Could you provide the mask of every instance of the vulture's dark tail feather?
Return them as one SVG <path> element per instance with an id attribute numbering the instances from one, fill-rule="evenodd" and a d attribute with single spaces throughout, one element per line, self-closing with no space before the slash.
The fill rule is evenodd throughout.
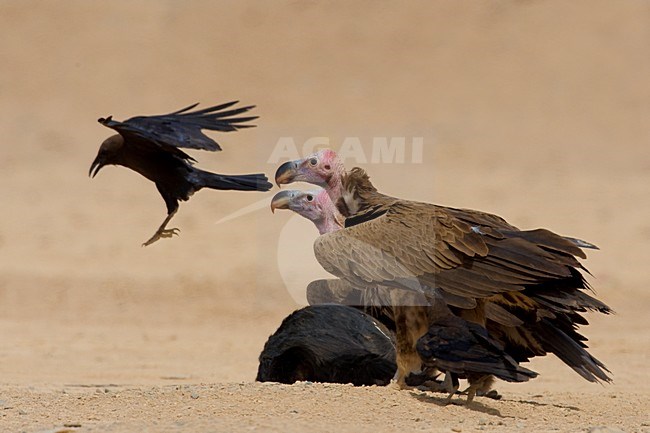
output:
<path id="1" fill-rule="evenodd" d="M 201 171 L 199 174 L 199 178 L 200 186 L 220 190 L 260 191 L 267 191 L 271 189 L 272 185 L 264 174 L 228 175 L 222 175 Z"/>
<path id="2" fill-rule="evenodd" d="M 606 373 L 611 373 L 602 362 L 592 356 L 576 341 L 548 320 L 544 318 L 541 322 L 537 330 L 543 342 L 545 350 L 553 353 L 565 363 L 573 369 L 584 378 L 591 382 L 611 382 L 612 380 Z"/>

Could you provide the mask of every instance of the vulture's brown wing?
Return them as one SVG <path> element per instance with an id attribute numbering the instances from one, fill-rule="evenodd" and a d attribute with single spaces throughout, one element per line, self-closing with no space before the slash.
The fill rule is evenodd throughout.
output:
<path id="1" fill-rule="evenodd" d="M 445 207 L 445 210 L 455 217 L 471 225 L 495 228 L 495 229 L 516 230 L 518 229 L 500 216 L 476 210 L 470 209 Z"/>
<path id="2" fill-rule="evenodd" d="M 571 268 L 580 266 L 573 254 L 574 245 L 549 231 L 539 232 L 508 231 L 507 234 L 495 229 L 470 225 L 442 207 L 419 202 L 399 201 L 388 206 L 388 210 L 380 216 L 348 228 L 319 237 L 314 246 L 317 259 L 327 271 L 358 285 L 379 284 L 427 291 L 426 286 L 443 290 L 454 295 L 475 298 L 483 298 L 499 293 L 522 290 L 525 285 L 571 276 Z"/>
<path id="3" fill-rule="evenodd" d="M 254 116 L 242 117 L 237 116 L 250 110 L 255 106 L 247 106 L 229 109 L 239 101 L 233 101 L 227 103 L 199 110 L 189 111 L 198 105 L 198 103 L 185 108 L 168 114 L 148 116 L 139 116 L 131 118 L 123 122 L 113 120 L 111 116 L 99 119 L 100 123 L 115 130 L 127 139 L 133 139 L 153 143 L 164 148 L 188 148 L 215 151 L 222 150 L 217 142 L 205 135 L 201 130 L 209 130 L 227 132 L 242 128 L 255 126 L 244 123 L 258 118 Z"/>
<path id="4" fill-rule="evenodd" d="M 444 209 L 455 217 L 468 224 L 479 227 L 486 231 L 499 230 L 507 232 L 521 232 L 518 228 L 510 224 L 504 219 L 496 215 L 480 211 L 469 209 L 462 209 L 446 207 Z M 565 248 L 571 248 L 570 244 L 573 244 L 572 254 L 582 258 L 586 257 L 580 248 L 594 249 L 598 249 L 597 246 L 581 239 L 564 236 L 560 237 L 567 242 L 562 242 Z M 536 230 L 523 232 L 520 233 L 528 233 L 545 232 L 544 228 Z M 558 241 L 556 236 L 556 242 Z"/>

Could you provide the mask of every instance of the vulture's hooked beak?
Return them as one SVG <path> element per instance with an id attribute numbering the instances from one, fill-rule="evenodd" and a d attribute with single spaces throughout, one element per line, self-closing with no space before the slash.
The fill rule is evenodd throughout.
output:
<path id="1" fill-rule="evenodd" d="M 276 209 L 289 209 L 291 201 L 295 195 L 295 191 L 286 190 L 277 193 L 273 198 L 271 204 L 271 210 L 273 214 Z"/>
<path id="2" fill-rule="evenodd" d="M 285 184 L 291 183 L 296 177 L 297 171 L 299 164 L 299 160 L 295 161 L 290 161 L 286 162 L 280 166 L 277 170 L 275 174 L 275 181 L 278 186 Z"/>
<path id="3" fill-rule="evenodd" d="M 90 169 L 89 170 L 89 176 L 93 179 L 96 175 L 105 164 L 103 160 L 103 159 L 98 156 L 95 159 L 91 165 Z"/>

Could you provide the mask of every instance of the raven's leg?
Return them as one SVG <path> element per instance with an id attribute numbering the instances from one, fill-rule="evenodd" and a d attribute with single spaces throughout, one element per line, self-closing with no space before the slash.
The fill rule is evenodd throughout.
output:
<path id="1" fill-rule="evenodd" d="M 178 200 L 175 196 L 167 192 L 163 186 L 156 184 L 157 188 L 164 200 L 167 208 L 167 216 L 163 222 L 151 238 L 141 245 L 144 246 L 148 246 L 162 238 L 170 238 L 175 235 L 178 235 L 180 230 L 178 228 L 166 229 L 166 226 L 178 210 L 179 207 Z"/>
<path id="2" fill-rule="evenodd" d="M 170 238 L 174 235 L 178 235 L 181 229 L 176 228 L 166 229 L 166 226 L 175 214 L 177 209 L 172 212 L 173 213 L 169 213 L 163 222 L 151 238 L 142 244 L 142 246 L 146 246 L 150 245 L 158 240 L 162 238 Z"/>

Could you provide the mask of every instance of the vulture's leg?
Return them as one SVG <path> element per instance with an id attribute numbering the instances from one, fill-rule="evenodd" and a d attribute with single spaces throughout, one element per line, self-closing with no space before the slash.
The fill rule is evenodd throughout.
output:
<path id="1" fill-rule="evenodd" d="M 391 302 L 393 306 L 394 317 L 396 329 L 396 359 L 397 369 L 394 380 L 399 388 L 403 389 L 408 387 L 406 380 L 407 376 L 412 373 L 420 373 L 422 370 L 422 359 L 417 351 L 416 345 L 419 338 L 427 332 L 428 328 L 428 324 L 427 307 L 413 306 L 412 300 L 404 299 L 404 295 L 411 295 L 403 290 L 391 290 Z"/>
<path id="2" fill-rule="evenodd" d="M 501 397 L 496 390 L 492 389 L 496 378 L 492 375 L 487 375 L 482 378 L 478 387 L 476 391 L 476 396 L 483 396 L 497 400 L 501 399 Z"/>
<path id="3" fill-rule="evenodd" d="M 473 399 L 476 394 L 476 390 L 479 386 L 476 384 L 472 384 L 465 390 L 462 392 L 467 394 L 467 399 L 466 404 L 470 404 L 473 400 Z"/>
<path id="4" fill-rule="evenodd" d="M 410 349 L 403 351 L 397 350 L 396 357 L 397 370 L 393 379 L 397 384 L 400 389 L 410 388 L 406 380 L 409 375 L 413 373 L 417 375 L 422 373 L 420 373 L 422 361 L 418 354 Z"/>
<path id="5" fill-rule="evenodd" d="M 167 215 L 167 216 L 163 222 L 151 238 L 142 244 L 142 246 L 146 246 L 150 245 L 158 240 L 162 238 L 170 238 L 174 235 L 179 235 L 177 234 L 181 231 L 177 228 L 166 229 L 166 226 L 175 214 L 178 208 L 177 207 L 174 211 Z"/>
<path id="6" fill-rule="evenodd" d="M 462 391 L 462 394 L 467 394 L 467 404 L 470 404 L 477 393 L 477 391 L 485 395 L 492 385 L 494 381 L 494 377 L 490 375 L 483 375 L 485 376 L 475 377 L 477 376 L 471 377 L 473 376 L 468 377 L 468 381 L 470 385 L 466 390 Z"/>
<path id="7" fill-rule="evenodd" d="M 443 383 L 449 393 L 449 394 L 446 400 L 446 404 L 450 403 L 452 398 L 458 389 L 459 385 L 458 379 L 455 374 L 451 373 L 452 372 L 447 372 Z"/>

